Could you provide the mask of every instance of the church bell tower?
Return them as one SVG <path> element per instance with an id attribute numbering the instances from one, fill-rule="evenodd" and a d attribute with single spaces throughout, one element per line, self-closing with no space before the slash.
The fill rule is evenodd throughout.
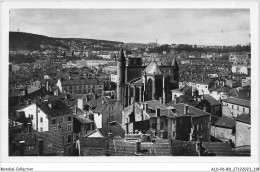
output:
<path id="1" fill-rule="evenodd" d="M 123 98 L 122 99 L 123 91 L 123 86 L 125 83 L 125 74 L 126 62 L 126 58 L 124 54 L 122 47 L 121 49 L 118 57 L 117 64 L 117 100 L 121 102 L 122 102 Z"/>

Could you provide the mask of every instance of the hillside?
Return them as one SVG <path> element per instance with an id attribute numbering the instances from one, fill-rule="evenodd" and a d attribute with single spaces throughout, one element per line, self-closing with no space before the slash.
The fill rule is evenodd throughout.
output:
<path id="1" fill-rule="evenodd" d="M 69 49 L 73 48 L 69 45 L 71 45 L 76 42 L 76 46 L 80 45 L 80 48 L 85 45 L 86 47 L 90 46 L 91 47 L 96 44 L 109 47 L 115 45 L 124 43 L 122 42 L 112 41 L 106 40 L 86 39 L 80 38 L 56 38 L 39 35 L 30 33 L 18 32 L 9 32 L 9 46 L 10 50 L 19 50 L 17 49 L 24 50 L 30 50 L 30 51 L 34 50 L 38 50 L 42 49 L 40 45 L 63 48 L 68 49 Z"/>

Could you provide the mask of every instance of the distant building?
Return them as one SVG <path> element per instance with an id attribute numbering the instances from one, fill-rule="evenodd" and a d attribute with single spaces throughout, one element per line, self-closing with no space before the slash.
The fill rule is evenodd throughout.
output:
<path id="1" fill-rule="evenodd" d="M 79 94 L 102 94 L 104 90 L 104 85 L 99 83 L 100 82 L 96 79 L 76 79 L 64 80 L 58 79 L 57 85 L 59 88 L 60 92 L 72 93 Z"/>

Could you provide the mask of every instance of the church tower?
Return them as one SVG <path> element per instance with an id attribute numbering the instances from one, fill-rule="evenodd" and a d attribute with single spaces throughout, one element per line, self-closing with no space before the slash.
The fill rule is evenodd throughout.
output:
<path id="1" fill-rule="evenodd" d="M 125 76 L 126 62 L 126 58 L 124 54 L 122 47 L 121 49 L 118 57 L 117 64 L 117 100 L 121 102 L 122 102 L 123 98 L 122 99 L 123 91 L 123 86 L 125 83 Z"/>

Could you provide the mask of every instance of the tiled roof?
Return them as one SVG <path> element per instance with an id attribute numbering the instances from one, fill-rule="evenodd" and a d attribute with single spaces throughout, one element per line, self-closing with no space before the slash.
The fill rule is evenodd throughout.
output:
<path id="1" fill-rule="evenodd" d="M 84 137 L 79 139 L 80 142 L 80 146 L 83 147 L 99 148 L 106 148 L 107 146 L 106 138 L 102 138 L 88 137 Z"/>
<path id="2" fill-rule="evenodd" d="M 251 124 L 251 115 L 249 114 L 242 114 L 238 116 L 237 115 L 236 121 L 247 123 L 247 124 Z"/>
<path id="3" fill-rule="evenodd" d="M 121 126 L 120 124 L 115 124 L 117 125 L 108 126 L 97 129 L 104 137 L 108 137 L 108 134 L 111 133 L 113 134 L 113 137 L 118 137 L 118 136 L 122 138 L 126 137 L 125 136 L 125 131 Z"/>
<path id="4" fill-rule="evenodd" d="M 223 116 L 222 117 L 218 119 L 218 120 L 215 124 L 215 126 L 227 128 L 231 128 L 235 127 L 235 119 L 229 117 Z"/>
<path id="5" fill-rule="evenodd" d="M 240 105 L 246 107 L 251 107 L 251 105 L 250 101 L 237 98 L 231 97 L 230 97 L 226 99 L 222 99 L 223 102 L 225 102 L 233 104 Z"/>
<path id="6" fill-rule="evenodd" d="M 84 117 L 85 116 L 79 115 L 74 115 L 73 117 L 83 124 L 92 123 L 93 123 L 93 121 L 89 119 Z"/>
<path id="7" fill-rule="evenodd" d="M 194 117 L 204 116 L 207 115 L 211 115 L 210 113 L 206 112 L 203 111 L 194 107 L 190 106 L 188 106 L 188 114 L 185 115 L 190 115 Z M 167 106 L 171 106 L 176 108 L 176 115 L 180 117 L 183 116 L 185 116 L 184 111 L 185 104 L 181 103 L 176 104 L 172 103 L 168 103 Z"/>
<path id="8" fill-rule="evenodd" d="M 98 106 L 93 110 L 93 113 L 102 113 L 103 109 L 104 110 L 106 106 L 106 104 L 102 104 Z"/>
<path id="9" fill-rule="evenodd" d="M 230 90 L 229 93 L 231 97 L 234 97 L 245 100 L 250 100 L 250 96 L 249 98 L 246 91 L 246 89 L 241 88 L 241 90 L 240 90 L 237 88 Z"/>
<path id="10" fill-rule="evenodd" d="M 209 88 L 210 91 L 214 91 L 223 92 L 228 92 L 230 89 L 226 87 L 221 86 L 223 85 L 217 86 L 216 82 L 212 87 Z"/>
<path id="11" fill-rule="evenodd" d="M 92 99 L 87 102 L 87 104 L 93 108 L 95 108 L 100 105 L 101 105 L 103 100 L 104 103 L 108 103 L 114 101 L 113 99 L 108 98 L 104 96 L 102 96 L 96 99 Z"/>
<path id="12" fill-rule="evenodd" d="M 154 109 L 155 110 L 159 108 L 162 110 L 167 110 L 167 107 L 165 106 L 157 100 L 150 100 L 152 101 L 147 101 L 143 102 L 148 104 L 148 108 Z"/>
<path id="13" fill-rule="evenodd" d="M 67 80 L 61 81 L 61 85 L 63 86 L 74 85 L 87 85 L 91 84 L 92 85 L 96 85 L 98 84 L 98 80 L 96 79 L 74 79 L 72 80 Z"/>
<path id="14" fill-rule="evenodd" d="M 208 101 L 209 102 L 211 106 L 217 105 L 221 105 L 221 103 L 219 102 L 214 98 L 208 94 L 205 94 L 204 97 L 204 99 Z"/>
<path id="15" fill-rule="evenodd" d="M 51 117 L 61 116 L 63 115 L 72 114 L 72 111 L 68 108 L 66 104 L 59 100 L 57 101 L 53 101 L 53 105 L 52 106 L 54 107 L 50 108 L 48 105 L 48 102 L 43 102 L 37 103 L 37 106 L 47 115 Z"/>

